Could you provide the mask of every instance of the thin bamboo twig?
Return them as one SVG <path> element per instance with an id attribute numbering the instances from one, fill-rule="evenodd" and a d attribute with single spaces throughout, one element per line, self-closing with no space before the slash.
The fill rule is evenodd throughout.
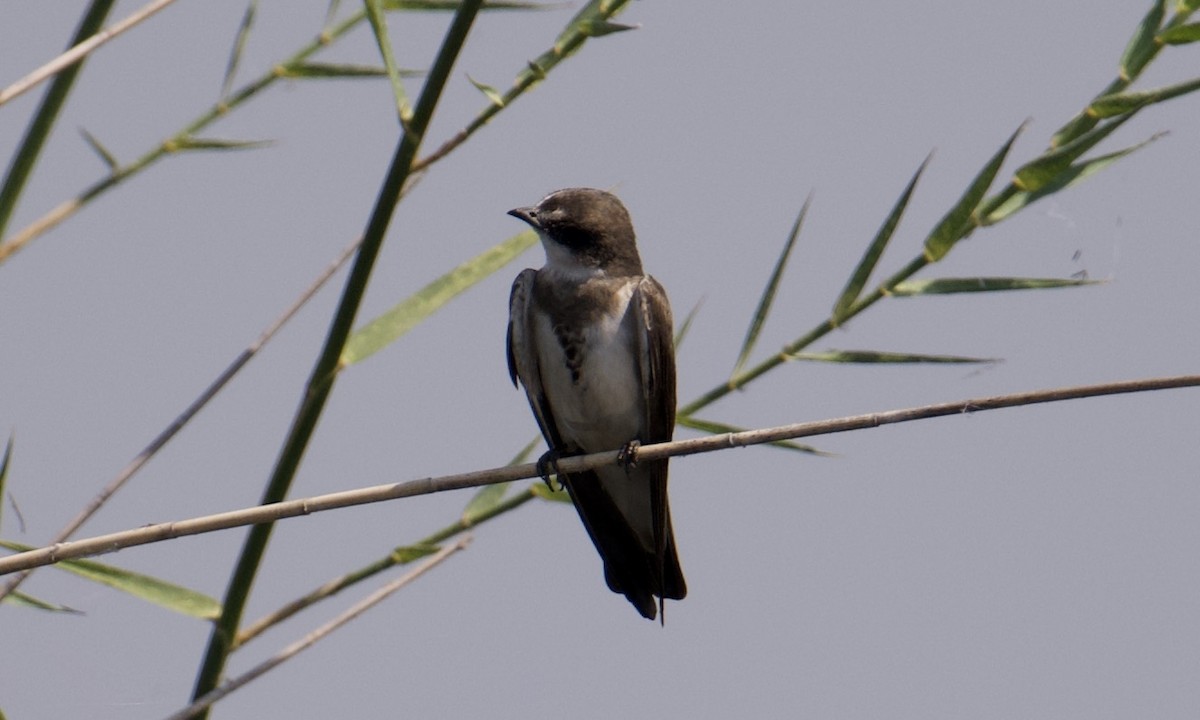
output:
<path id="1" fill-rule="evenodd" d="M 51 61 L 4 89 L 0 91 L 0 106 L 17 97 L 70 66 L 80 61 L 104 44 L 144 21 L 174 2 L 176 0 L 155 0 L 111 27 L 101 30 L 86 40 L 77 44 Z"/>
<path id="2" fill-rule="evenodd" d="M 536 462 L 376 486 L 269 504 L 181 521 L 158 524 L 45 547 L 0 558 L 0 575 L 75 558 L 86 557 L 164 540 L 279 520 L 334 509 L 529 478 L 539 477 Z M 637 450 L 636 461 L 647 461 L 861 429 L 931 418 L 1082 398 L 1200 386 L 1200 375 L 1185 375 L 1033 391 L 957 401 L 820 421 L 807 422 L 642 446 Z M 619 450 L 561 459 L 557 464 L 563 473 L 576 473 L 619 462 Z"/>
<path id="3" fill-rule="evenodd" d="M 66 541 L 116 493 L 204 407 L 222 390 L 225 386 L 322 287 L 351 256 L 361 243 L 361 236 L 347 246 L 291 305 L 247 347 L 238 356 L 192 403 L 163 430 L 108 483 L 67 525 L 63 527 L 51 542 L 55 544 Z M 27 570 L 8 581 L 0 590 L 0 601 L 12 593 L 32 572 Z"/>
<path id="4" fill-rule="evenodd" d="M 286 647 L 274 656 L 257 665 L 241 675 L 226 682 L 199 698 L 190 705 L 167 717 L 166 720 L 187 720 L 233 692 L 307 649 L 389 597 L 447 559 L 453 554 L 466 548 L 471 539 L 467 537 L 452 545 L 447 546 L 407 574 L 386 584 L 357 603 L 338 616 Z"/>

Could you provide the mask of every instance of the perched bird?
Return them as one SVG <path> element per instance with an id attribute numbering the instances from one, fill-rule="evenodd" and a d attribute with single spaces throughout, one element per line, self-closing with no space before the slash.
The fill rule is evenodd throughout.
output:
<path id="1" fill-rule="evenodd" d="M 508 366 L 513 382 L 523 385 L 535 418 L 550 449 L 539 464 L 543 468 L 566 456 L 620 449 L 629 462 L 579 473 L 559 474 L 603 562 L 607 587 L 626 597 L 645 618 L 654 619 L 666 598 L 680 600 L 687 593 L 673 538 L 667 495 L 668 460 L 636 463 L 636 446 L 671 440 L 675 422 L 676 398 L 672 316 L 664 289 L 642 269 L 630 215 L 615 195 L 597 189 L 571 188 L 550 193 L 535 206 L 514 209 L 508 213 L 528 223 L 539 235 L 547 259 L 543 268 L 522 270 L 511 288 L 508 333 Z"/>

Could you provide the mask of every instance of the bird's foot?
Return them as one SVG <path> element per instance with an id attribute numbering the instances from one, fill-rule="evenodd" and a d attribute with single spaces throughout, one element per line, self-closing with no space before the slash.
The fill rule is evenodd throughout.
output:
<path id="1" fill-rule="evenodd" d="M 627 443 L 619 450 L 617 460 L 618 464 L 628 472 L 637 466 L 637 455 L 641 445 L 640 441 L 635 439 Z"/>
<path id="2" fill-rule="evenodd" d="M 560 474 L 558 463 L 562 456 L 557 450 L 551 449 L 546 452 L 537 460 L 536 465 L 537 472 L 550 491 L 555 491 L 556 489 L 551 479 L 551 474 L 558 478 Z M 559 483 L 561 487 L 561 479 Z"/>

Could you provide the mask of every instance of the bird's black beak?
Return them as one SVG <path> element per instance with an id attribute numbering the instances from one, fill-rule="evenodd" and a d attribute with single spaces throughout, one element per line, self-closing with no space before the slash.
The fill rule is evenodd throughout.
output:
<path id="1" fill-rule="evenodd" d="M 536 212 L 536 208 L 532 207 L 521 207 L 510 210 L 507 214 L 520 219 L 536 229 L 540 227 L 537 221 Z"/>

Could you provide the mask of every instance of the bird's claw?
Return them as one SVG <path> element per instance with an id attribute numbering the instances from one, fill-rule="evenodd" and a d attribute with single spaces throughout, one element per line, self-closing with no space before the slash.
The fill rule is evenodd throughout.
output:
<path id="1" fill-rule="evenodd" d="M 558 466 L 558 461 L 561 456 L 558 452 L 552 449 L 543 454 L 536 462 L 536 469 L 538 474 L 545 483 L 548 489 L 553 492 L 555 488 L 551 478 L 551 473 L 557 478 L 560 474 Z"/>
<path id="2" fill-rule="evenodd" d="M 636 440 L 632 440 L 624 445 L 618 452 L 617 463 L 627 471 L 637 467 L 637 455 L 641 445 L 640 441 Z"/>

